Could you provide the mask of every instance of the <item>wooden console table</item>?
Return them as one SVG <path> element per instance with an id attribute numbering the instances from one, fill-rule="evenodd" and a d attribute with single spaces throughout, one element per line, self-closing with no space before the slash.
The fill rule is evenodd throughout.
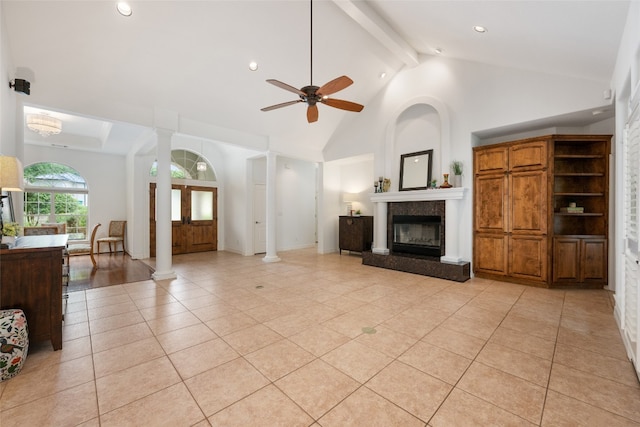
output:
<path id="1" fill-rule="evenodd" d="M 25 236 L 18 239 L 14 248 L 0 250 L 0 308 L 18 308 L 24 310 L 27 320 L 30 341 L 36 342 L 50 339 L 54 350 L 62 349 L 62 273 L 63 251 L 67 244 L 68 234 L 59 235 Z"/>

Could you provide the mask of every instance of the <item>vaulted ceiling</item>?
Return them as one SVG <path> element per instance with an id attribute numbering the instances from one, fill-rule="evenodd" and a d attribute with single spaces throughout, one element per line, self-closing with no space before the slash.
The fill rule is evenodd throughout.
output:
<path id="1" fill-rule="evenodd" d="M 268 112 L 259 111 L 263 107 L 296 99 L 296 95 L 266 83 L 265 79 L 276 79 L 298 88 L 312 83 L 318 86 L 341 75 L 349 75 L 355 83 L 333 96 L 366 105 L 402 68 L 415 66 L 430 55 L 438 55 L 483 63 L 609 82 L 630 1 L 556 1 L 314 0 L 313 5 L 313 71 L 310 67 L 310 1 L 302 0 L 131 1 L 133 13 L 129 18 L 117 14 L 115 1 L 52 1 L 2 0 L 1 7 L 15 77 L 31 80 L 31 95 L 22 100 L 31 111 L 47 111 L 63 120 L 63 133 L 46 138 L 25 130 L 27 143 L 65 145 L 74 148 L 123 154 L 153 126 L 159 114 L 177 115 L 180 119 L 180 131 L 197 136 L 229 135 L 229 140 L 302 144 L 319 152 L 336 128 L 356 114 L 321 105 L 318 122 L 308 125 L 304 103 Z M 489 30 L 483 34 L 473 31 L 473 25 L 483 25 Z M 256 60 L 259 70 L 250 72 L 248 63 Z"/>

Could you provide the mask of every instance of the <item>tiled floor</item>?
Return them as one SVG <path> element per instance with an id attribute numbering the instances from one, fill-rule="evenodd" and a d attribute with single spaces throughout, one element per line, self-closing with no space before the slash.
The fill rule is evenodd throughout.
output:
<path id="1" fill-rule="evenodd" d="M 0 383 L 0 424 L 4 426 L 160 426 L 501 426 L 564 425 L 621 426 L 640 425 L 640 386 L 625 352 L 612 315 L 611 299 L 606 291 L 546 290 L 478 279 L 459 283 L 364 266 L 357 256 L 317 255 L 313 249 L 280 253 L 283 262 L 267 264 L 258 257 L 245 257 L 223 252 L 173 257 L 178 280 L 161 282 L 143 281 L 72 293 L 67 307 L 63 350 L 53 352 L 49 344 L 32 347 L 23 370 L 15 379 Z"/>

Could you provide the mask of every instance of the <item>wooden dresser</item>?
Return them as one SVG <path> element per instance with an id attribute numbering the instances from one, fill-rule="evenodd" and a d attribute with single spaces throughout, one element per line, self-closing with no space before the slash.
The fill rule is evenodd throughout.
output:
<path id="1" fill-rule="evenodd" d="M 0 308 L 18 308 L 24 310 L 27 320 L 30 341 L 35 342 L 50 340 L 54 350 L 62 349 L 62 285 L 63 251 L 67 244 L 68 234 L 61 235 L 27 236 L 19 238 L 13 248 L 0 250 Z"/>
<path id="2" fill-rule="evenodd" d="M 339 249 L 340 253 L 344 250 L 359 252 L 370 250 L 373 240 L 373 216 L 339 216 Z"/>

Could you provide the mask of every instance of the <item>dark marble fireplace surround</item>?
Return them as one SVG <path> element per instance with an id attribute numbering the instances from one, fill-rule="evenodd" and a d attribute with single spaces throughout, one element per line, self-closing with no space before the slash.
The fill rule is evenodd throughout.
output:
<path id="1" fill-rule="evenodd" d="M 440 261 L 440 257 L 395 252 L 390 248 L 389 255 L 376 254 L 370 251 L 363 253 L 363 264 L 423 275 L 441 278 L 460 282 L 464 282 L 470 278 L 470 263 L 466 262 L 454 263 L 445 263 Z M 387 242 L 393 242 L 393 215 L 441 216 L 441 254 L 445 253 L 446 236 L 445 231 L 445 200 L 432 201 L 389 202 L 388 206 L 387 225 Z"/>

